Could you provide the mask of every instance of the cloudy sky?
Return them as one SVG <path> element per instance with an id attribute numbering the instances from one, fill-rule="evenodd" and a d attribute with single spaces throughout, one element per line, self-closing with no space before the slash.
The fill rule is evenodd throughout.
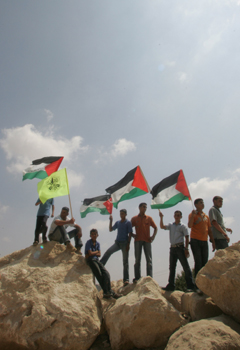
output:
<path id="1" fill-rule="evenodd" d="M 0 3 L 0 93 L 1 99 L 0 110 L 1 122 L 0 145 L 1 170 L 0 225 L 0 257 L 31 245 L 33 241 L 37 209 L 34 205 L 37 198 L 37 179 L 22 181 L 22 171 L 35 159 L 47 156 L 64 156 L 62 167 L 67 167 L 74 218 L 83 230 L 83 241 L 88 240 L 90 227 L 97 227 L 103 254 L 114 241 L 116 232 L 108 233 L 108 217 L 93 213 L 81 220 L 79 210 L 83 199 L 104 194 L 106 188 L 120 180 L 126 173 L 137 165 L 141 166 L 150 187 L 180 169 L 184 171 L 193 199 L 200 196 L 204 199 L 206 212 L 211 208 L 213 195 L 221 195 L 224 199 L 223 212 L 226 224 L 233 229 L 231 243 L 239 241 L 237 214 L 239 210 L 240 176 L 239 146 L 240 76 L 239 62 L 240 56 L 239 34 L 240 30 L 240 0 L 165 1 L 154 0 L 109 1 L 85 0 L 19 1 L 7 0 Z M 168 233 L 159 229 L 153 248 L 154 277 L 162 286 L 167 283 L 169 246 Z M 159 228 L 158 211 L 150 209 L 151 195 L 147 194 L 134 200 L 123 202 L 118 207 L 127 209 L 129 219 L 138 213 L 138 205 L 142 200 L 148 203 L 148 215 L 152 216 Z M 192 203 L 185 201 L 173 208 L 164 210 L 164 222 L 170 222 L 176 209 L 182 210 L 184 223 L 192 209 Z M 114 280 L 122 278 L 121 251 L 113 255 L 107 266 Z M 58 197 L 55 202 L 57 215 L 63 205 L 68 205 L 68 197 Z M 134 251 L 132 242 L 130 253 L 130 278 L 133 278 Z M 119 212 L 114 209 L 113 218 L 118 220 Z M 145 258 L 143 258 L 142 273 L 145 276 Z M 189 262 L 193 268 L 193 260 L 190 256 Z"/>

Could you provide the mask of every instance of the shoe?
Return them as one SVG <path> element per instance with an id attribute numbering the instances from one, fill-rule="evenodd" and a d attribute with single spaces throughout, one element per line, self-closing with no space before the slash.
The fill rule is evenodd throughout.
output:
<path id="1" fill-rule="evenodd" d="M 43 239 L 43 243 L 47 243 L 49 241 L 47 239 Z"/>
<path id="2" fill-rule="evenodd" d="M 139 279 L 134 278 L 133 281 L 133 283 L 137 284 L 135 283 L 137 283 Z"/>
<path id="3" fill-rule="evenodd" d="M 33 244 L 33 246 L 37 246 L 39 242 L 38 241 L 34 241 Z"/>
<path id="4" fill-rule="evenodd" d="M 124 281 L 123 285 L 124 287 L 128 285 L 129 285 L 129 281 Z"/>
<path id="5" fill-rule="evenodd" d="M 122 295 L 118 294 L 113 292 L 112 295 L 112 296 L 114 299 L 118 299 L 122 297 Z"/>
<path id="6" fill-rule="evenodd" d="M 105 293 L 107 294 L 103 294 L 103 298 L 105 299 L 109 299 L 113 297 L 112 293 Z"/>
<path id="7" fill-rule="evenodd" d="M 172 287 L 168 285 L 165 287 L 161 287 L 162 290 L 167 291 L 175 291 L 175 287 Z"/>
<path id="8" fill-rule="evenodd" d="M 71 252 L 74 251 L 75 251 L 75 249 L 71 243 L 70 242 L 66 242 L 66 249 Z"/>
<path id="9" fill-rule="evenodd" d="M 79 247 L 75 248 L 77 249 L 75 253 L 81 255 L 82 255 L 81 248 Z"/>
<path id="10" fill-rule="evenodd" d="M 200 295 L 200 296 L 204 294 L 200 289 L 196 288 L 195 292 L 199 295 Z"/>
<path id="11" fill-rule="evenodd" d="M 194 289 L 188 289 L 184 292 L 186 293 L 190 293 L 195 292 Z"/>

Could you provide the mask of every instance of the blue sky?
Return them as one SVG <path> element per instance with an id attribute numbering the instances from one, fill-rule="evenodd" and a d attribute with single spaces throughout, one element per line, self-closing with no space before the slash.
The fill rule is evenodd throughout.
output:
<path id="1" fill-rule="evenodd" d="M 46 156 L 65 156 L 62 166 L 67 168 L 74 216 L 77 223 L 82 226 L 84 243 L 88 239 L 90 227 L 99 228 L 102 253 L 114 242 L 115 232 L 108 233 L 108 217 L 94 213 L 81 220 L 79 210 L 83 199 L 103 194 L 106 188 L 114 184 L 135 166 L 140 165 L 151 188 L 165 177 L 183 168 L 193 198 L 200 197 L 204 198 L 207 213 L 212 204 L 211 199 L 216 193 L 224 198 L 223 213 L 227 225 L 233 229 L 231 243 L 239 240 L 237 222 L 240 184 L 239 145 L 240 76 L 239 61 L 240 1 L 163 1 L 136 0 L 128 1 L 45 1 L 38 2 L 9 0 L 0 3 L 0 34 L 1 56 L 0 63 L 1 125 L 0 144 L 1 172 L 0 222 L 1 228 L 0 257 L 32 244 L 36 217 L 37 179 L 22 182 L 22 171 L 35 159 Z M 153 248 L 154 277 L 162 286 L 168 282 L 168 233 L 159 229 Z M 159 226 L 158 212 L 150 209 L 151 198 L 149 194 L 142 197 L 121 203 L 118 208 L 127 208 L 129 219 L 138 213 L 138 205 L 141 200 L 148 203 L 148 213 Z M 121 252 L 113 255 L 107 266 L 113 279 L 120 279 L 122 275 Z M 173 208 L 164 210 L 165 223 L 171 222 L 175 208 L 182 210 L 185 224 L 192 207 L 191 202 L 184 202 Z M 56 198 L 56 215 L 68 201 L 67 197 Z M 133 243 L 130 252 L 130 277 L 133 278 Z M 119 214 L 116 209 L 113 214 L 114 220 L 118 219 Z M 145 261 L 143 257 L 143 276 L 145 273 Z M 191 256 L 189 262 L 193 267 L 193 261 Z"/>

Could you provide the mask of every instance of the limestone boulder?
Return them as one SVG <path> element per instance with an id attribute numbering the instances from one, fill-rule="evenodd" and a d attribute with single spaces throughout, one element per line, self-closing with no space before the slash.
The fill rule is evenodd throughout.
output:
<path id="1" fill-rule="evenodd" d="M 97 291 L 93 283 L 92 274 L 83 257 L 67 251 L 65 246 L 55 242 L 50 242 L 34 247 L 30 247 L 12 254 L 0 259 L 0 344 L 13 349 L 32 349 L 45 350 L 52 349 L 84 350 L 89 348 L 96 338 L 100 330 L 102 318 L 101 313 L 101 304 L 97 296 Z"/>
<path id="2" fill-rule="evenodd" d="M 217 306 L 211 298 L 205 295 L 201 296 L 195 293 L 183 293 L 181 300 L 182 311 L 190 316 L 192 321 L 194 321 L 213 317 L 218 316 L 222 314 L 222 310 Z"/>
<path id="3" fill-rule="evenodd" d="M 239 296 L 240 286 L 240 241 L 227 248 L 216 252 L 214 258 L 208 261 L 208 262 L 199 272 L 196 279 L 197 286 L 206 294 L 211 297 L 219 308 L 225 313 L 232 316 L 240 323 L 240 300 Z"/>
<path id="4" fill-rule="evenodd" d="M 236 322 L 227 318 L 226 316 L 213 318 L 197 321 L 190 323 L 184 326 L 178 330 L 170 337 L 169 341 L 165 350 L 183 349 L 206 350 L 240 350 L 240 336 L 238 332 L 239 326 Z"/>
<path id="5" fill-rule="evenodd" d="M 183 311 L 182 308 L 181 304 L 182 302 L 182 295 L 184 295 L 184 292 L 180 291 L 176 291 L 178 290 L 172 292 L 170 291 L 166 291 L 162 290 L 162 295 L 176 308 L 179 312 Z"/>
<path id="6" fill-rule="evenodd" d="M 116 301 L 104 302 L 103 310 L 105 323 L 110 339 L 111 346 L 113 350 L 118 350 L 122 349 L 126 350 L 134 348 L 145 348 L 158 347 L 166 344 L 170 335 L 188 321 L 161 295 L 161 289 L 155 281 L 150 277 L 140 278 L 133 291 L 126 295 Z"/>

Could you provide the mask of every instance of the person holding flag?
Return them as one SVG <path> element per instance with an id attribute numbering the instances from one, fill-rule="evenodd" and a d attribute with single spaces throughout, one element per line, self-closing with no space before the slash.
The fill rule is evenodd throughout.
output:
<path id="1" fill-rule="evenodd" d="M 48 236 L 50 241 L 56 241 L 60 243 L 64 243 L 67 247 L 67 249 L 74 251 L 76 251 L 75 250 L 70 241 L 71 237 L 75 239 L 75 246 L 77 250 L 77 254 L 78 253 L 82 255 L 81 251 L 81 247 L 83 246 L 81 238 L 82 236 L 82 230 L 80 226 L 76 224 L 75 223 L 75 219 L 73 218 L 70 219 L 68 216 L 69 212 L 69 208 L 67 207 L 63 207 L 61 211 L 60 215 L 54 218 L 49 231 L 49 235 Z M 68 226 L 74 227 L 74 229 L 68 232 L 66 230 Z"/>
<path id="2" fill-rule="evenodd" d="M 48 227 L 46 224 L 48 219 L 50 215 L 50 210 L 52 206 L 52 213 L 51 217 L 54 217 L 54 208 L 55 210 L 54 204 L 54 200 L 53 198 L 49 199 L 43 204 L 39 198 L 38 198 L 36 204 L 35 202 L 35 206 L 39 206 L 38 213 L 37 211 L 37 216 L 35 232 L 34 240 L 33 244 L 34 246 L 38 245 L 39 241 L 39 234 L 42 233 L 43 244 L 44 243 L 48 242 L 47 241 L 46 235 Z"/>
<path id="3" fill-rule="evenodd" d="M 128 261 L 129 255 L 129 248 L 131 240 L 132 230 L 132 226 L 130 221 L 126 219 L 127 213 L 127 209 L 120 209 L 120 216 L 121 220 L 117 221 L 113 226 L 112 224 L 113 218 L 110 214 L 109 221 L 109 231 L 111 232 L 117 229 L 117 237 L 114 244 L 107 250 L 100 261 L 105 267 L 108 260 L 112 254 L 122 249 L 123 265 L 123 282 L 124 286 L 129 285 L 129 265 Z"/>

